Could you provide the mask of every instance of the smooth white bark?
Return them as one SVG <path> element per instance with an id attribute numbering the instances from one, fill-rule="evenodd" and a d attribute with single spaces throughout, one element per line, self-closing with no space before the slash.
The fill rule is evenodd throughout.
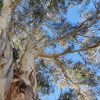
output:
<path id="1" fill-rule="evenodd" d="M 4 88 L 8 86 L 5 86 L 8 85 L 9 87 L 8 80 L 10 81 L 9 77 L 10 79 L 9 73 L 13 58 L 12 57 L 11 44 L 9 40 L 8 41 L 7 33 L 8 33 L 7 31 L 10 26 L 9 26 L 11 19 L 12 12 L 15 5 L 13 5 L 18 3 L 15 3 L 19 1 L 17 0 L 3 0 L 3 6 L 1 11 L 0 20 L 0 98 L 2 98 L 2 100 L 4 100 L 5 96 L 6 89 Z M 6 82 L 6 85 L 5 84 Z"/>

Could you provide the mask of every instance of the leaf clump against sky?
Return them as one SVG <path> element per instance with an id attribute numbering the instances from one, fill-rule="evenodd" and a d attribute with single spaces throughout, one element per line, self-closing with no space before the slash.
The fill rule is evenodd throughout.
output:
<path id="1" fill-rule="evenodd" d="M 79 95 L 81 98 L 87 94 L 84 93 L 85 89 L 83 89 L 89 87 L 89 90 L 93 92 L 92 96 L 97 99 L 97 95 L 100 95 L 97 91 L 100 91 L 99 80 L 98 79 L 100 76 L 99 71 L 100 73 L 100 62 L 99 58 L 100 56 L 99 52 L 100 40 L 100 31 L 99 27 L 100 23 L 99 18 L 100 20 L 99 8 L 100 4 L 99 0 L 22 0 L 17 7 L 13 16 L 13 24 L 14 26 L 13 31 L 15 35 L 15 40 L 13 40 L 15 47 L 16 50 L 18 50 L 20 58 L 24 53 L 25 49 L 23 45 L 23 44 L 26 45 L 27 39 L 31 32 L 34 36 L 35 37 L 31 37 L 33 41 L 34 47 L 37 50 L 43 50 L 43 52 L 36 56 L 35 60 L 37 72 L 38 90 L 38 95 L 41 100 L 45 100 L 46 97 L 50 100 L 76 100 Z M 16 59 L 16 56 L 14 60 L 18 60 L 19 58 Z M 59 93 L 56 91 L 59 90 Z M 66 90 L 69 89 L 69 91 Z M 20 44 L 23 43 L 22 45 Z"/>

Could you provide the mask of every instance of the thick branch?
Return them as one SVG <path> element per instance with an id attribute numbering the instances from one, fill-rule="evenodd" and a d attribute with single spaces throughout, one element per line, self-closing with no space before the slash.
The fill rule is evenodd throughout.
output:
<path id="1" fill-rule="evenodd" d="M 90 26 L 91 28 L 91 24 L 92 26 L 95 22 L 95 20 L 99 19 L 98 15 L 100 14 L 96 12 L 96 13 L 92 15 L 92 16 L 88 18 L 77 27 L 77 28 L 70 32 L 65 34 L 60 37 L 53 40 L 45 45 L 46 46 L 48 46 L 54 43 L 64 39 L 68 40 L 68 39 L 72 38 L 81 31 L 85 29 L 85 30 L 89 28 Z M 40 51 L 42 51 L 44 47 L 40 47 L 39 50 Z M 87 25 L 87 23 L 88 23 L 88 24 Z"/>
<path id="2" fill-rule="evenodd" d="M 62 53 L 49 55 L 44 53 L 43 52 L 38 55 L 41 57 L 52 58 L 56 58 L 60 56 L 62 56 L 66 54 L 72 53 L 85 51 L 96 48 L 100 46 L 100 43 L 96 44 L 92 46 L 86 47 L 88 48 L 84 48 L 77 50 L 70 50 L 72 51 L 66 50 Z"/>

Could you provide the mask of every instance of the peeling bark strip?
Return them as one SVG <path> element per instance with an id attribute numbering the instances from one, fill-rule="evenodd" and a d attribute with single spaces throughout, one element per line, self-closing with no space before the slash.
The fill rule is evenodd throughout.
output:
<path id="1" fill-rule="evenodd" d="M 27 44 L 26 50 L 21 62 L 21 66 L 22 65 L 20 69 L 23 71 L 23 75 L 22 73 L 21 77 L 25 82 L 26 84 L 30 86 L 32 94 L 31 92 L 32 95 L 33 93 L 34 99 L 33 100 L 36 100 L 36 91 L 37 85 L 36 74 L 34 60 L 35 56 L 34 52 L 34 48 L 32 39 L 29 39 L 28 43 Z M 32 99 L 25 99 L 27 100 L 31 100 Z"/>
<path id="2" fill-rule="evenodd" d="M 17 78 L 14 78 L 10 85 L 10 86 L 7 96 L 5 100 L 35 100 L 33 96 L 33 93 L 30 86 L 26 84 L 24 80 L 19 77 L 15 77 Z"/>
<path id="3" fill-rule="evenodd" d="M 16 74 L 13 70 L 14 65 L 12 68 L 13 58 L 11 44 L 11 40 L 8 39 L 8 35 L 10 27 L 11 27 L 10 25 L 11 21 L 12 13 L 17 4 L 19 0 L 4 0 L 3 3 L 3 7 L 1 11 L 0 22 L 0 62 L 1 60 L 0 65 L 0 99 L 5 100 L 36 100 L 36 89 L 37 85 L 36 76 L 35 68 L 33 60 L 35 56 L 34 57 L 33 51 L 34 53 L 33 47 L 32 40 L 30 39 L 26 48 L 26 50 L 21 62 L 21 67 L 19 71 L 18 69 Z M 21 69 L 23 73 L 20 74 L 20 71 Z M 10 37 L 12 37 L 11 35 L 10 33 Z"/>
<path id="4" fill-rule="evenodd" d="M 36 75 L 35 68 L 33 60 L 34 59 L 33 50 L 33 43 L 31 39 L 29 41 L 24 55 L 21 61 L 21 67 L 19 71 L 18 69 L 16 74 L 16 72 L 13 72 L 13 67 L 11 67 L 13 62 L 12 49 L 10 45 L 11 45 L 11 41 L 9 41 L 7 36 L 9 32 L 9 27 L 11 20 L 13 10 L 17 4 L 19 0 L 4 0 L 3 3 L 3 7 L 1 11 L 0 22 L 0 46 L 1 50 L 0 55 L 0 60 L 4 61 L 1 63 L 0 61 L 0 69 L 2 66 L 2 69 L 0 71 L 0 99 L 5 100 L 36 100 L 36 88 L 37 84 L 36 79 Z M 24 71 L 20 74 L 20 70 Z M 13 75 L 14 73 L 14 77 Z"/>
<path id="5" fill-rule="evenodd" d="M 32 89 L 33 86 L 34 88 L 34 85 L 35 81 L 34 80 L 34 76 L 32 76 L 33 70 L 32 71 L 29 76 L 30 83 L 31 85 L 26 84 L 24 80 L 22 79 L 21 78 L 16 72 L 17 75 L 15 75 L 13 81 L 11 82 L 9 90 L 7 96 L 5 100 L 36 100 L 36 98 Z M 34 82 L 33 84 L 33 80 Z"/>
<path id="6" fill-rule="evenodd" d="M 8 25 L 10 24 L 13 10 L 16 6 L 19 0 L 3 0 L 3 6 L 1 10 L 0 23 L 0 99 L 4 100 L 5 98 L 5 92 L 9 86 L 9 83 L 11 79 L 12 75 L 8 75 L 9 73 L 12 74 L 12 73 L 10 69 L 12 65 L 13 57 L 12 59 L 12 54 L 11 41 L 9 41 L 7 36 L 9 32 L 8 30 L 10 26 Z"/>
<path id="7" fill-rule="evenodd" d="M 34 52 L 33 43 L 31 39 L 29 39 L 28 43 L 27 43 L 25 52 L 21 60 L 20 65 L 21 65 L 20 67 L 14 66 L 17 68 L 14 72 L 13 79 L 12 78 L 10 86 L 7 92 L 7 95 L 5 100 L 36 100 L 36 86 L 37 88 L 36 73 L 35 68 L 33 60 L 34 60 Z"/>

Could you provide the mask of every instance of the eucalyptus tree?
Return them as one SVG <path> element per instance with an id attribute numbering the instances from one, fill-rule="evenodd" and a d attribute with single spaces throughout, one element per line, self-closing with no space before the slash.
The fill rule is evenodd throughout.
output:
<path id="1" fill-rule="evenodd" d="M 12 13 L 16 6 L 19 1 L 19 0 L 14 1 L 16 0 L 11 1 L 13 0 L 0 0 L 0 99 L 1 99 L 3 100 L 5 96 L 6 88 L 7 90 L 7 84 L 8 86 L 10 79 L 8 82 L 7 79 L 8 81 L 8 77 L 9 79 L 11 78 L 7 76 L 9 75 L 7 75 L 9 70 L 11 67 L 13 61 L 12 52 L 12 48 L 11 44 L 12 45 L 11 43 L 12 35 L 9 30 L 10 28 L 10 24 L 12 16 Z"/>
<path id="2" fill-rule="evenodd" d="M 75 96 L 74 100 L 84 100 L 82 99 L 91 100 L 95 100 L 95 96 L 94 93 L 97 87 L 99 87 L 98 82 L 98 78 L 93 67 L 99 65 L 99 61 L 97 61 L 98 57 L 98 52 L 95 55 L 95 51 L 100 51 L 99 50 L 100 43 L 100 37 L 98 32 L 99 28 L 98 26 L 100 22 L 99 21 L 100 17 L 99 8 L 100 4 L 99 0 L 95 1 L 96 0 L 22 0 L 18 1 L 10 0 L 5 0 L 0 2 L 1 7 L 0 26 L 0 61 L 1 59 L 0 66 L 0 94 L 3 100 L 37 100 L 37 95 L 40 89 L 43 93 L 50 92 L 50 87 L 49 83 L 51 79 L 51 81 L 56 84 L 61 88 L 66 87 L 70 87 L 71 91 L 73 91 L 73 97 Z M 79 8 L 80 20 L 77 24 L 74 25 L 67 20 L 66 15 L 69 9 L 75 6 L 77 4 Z M 69 54 L 72 54 L 77 53 L 81 58 L 81 60 L 75 63 L 68 59 Z M 88 6 L 92 3 L 92 10 L 88 10 Z M 64 97 L 66 100 L 70 94 L 67 93 Z M 50 77 L 50 80 L 47 79 Z M 63 98 L 62 96 L 59 97 Z M 99 67 L 98 68 L 99 71 Z"/>

